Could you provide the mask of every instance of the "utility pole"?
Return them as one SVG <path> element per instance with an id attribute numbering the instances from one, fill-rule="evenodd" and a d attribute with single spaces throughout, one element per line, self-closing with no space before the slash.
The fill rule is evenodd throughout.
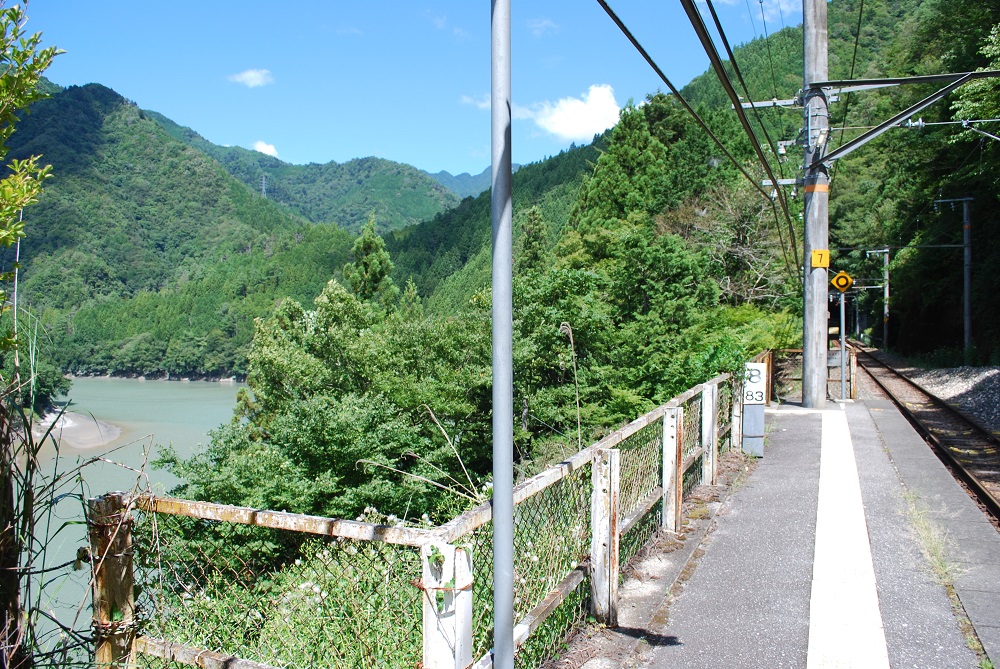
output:
<path id="1" fill-rule="evenodd" d="M 972 364 L 972 346 L 971 273 L 972 254 L 971 239 L 971 203 L 974 199 L 966 196 L 965 198 L 939 199 L 934 201 L 935 205 L 942 203 L 950 203 L 961 202 L 963 206 L 963 328 L 963 338 L 964 360 L 965 364 Z"/>
<path id="2" fill-rule="evenodd" d="M 883 249 L 871 250 L 866 252 L 867 256 L 883 254 L 883 332 L 882 336 L 881 349 L 886 350 L 887 348 L 889 325 L 889 298 L 890 294 L 889 273 L 889 259 L 890 249 L 887 247 Z"/>
<path id="3" fill-rule="evenodd" d="M 803 0 L 804 64 L 804 164 L 806 169 L 804 177 L 804 255 L 803 345 L 802 401 L 805 408 L 823 408 L 826 402 L 827 384 L 829 235 L 828 227 L 829 183 L 828 166 L 821 162 L 829 134 L 829 119 L 826 93 L 822 87 L 814 86 L 814 82 L 824 82 L 828 75 L 827 0 Z"/>

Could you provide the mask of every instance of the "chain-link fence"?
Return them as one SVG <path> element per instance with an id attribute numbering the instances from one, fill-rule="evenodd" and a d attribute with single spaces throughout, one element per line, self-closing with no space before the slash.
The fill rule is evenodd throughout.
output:
<path id="1" fill-rule="evenodd" d="M 619 527 L 621 531 L 619 564 L 625 564 L 639 551 L 659 528 L 662 511 L 662 506 L 656 502 L 660 499 L 663 480 L 663 428 L 661 420 L 656 420 L 624 439 L 617 447 L 621 451 L 620 460 Z"/>
<path id="2" fill-rule="evenodd" d="M 420 549 L 380 542 L 313 536 L 297 532 L 164 514 L 139 513 L 135 533 L 137 604 L 144 635 L 279 667 L 414 667 L 422 655 L 420 568 Z"/>
<path id="3" fill-rule="evenodd" d="M 135 627 L 141 667 L 200 663 L 203 655 L 253 662 L 233 666 L 310 667 L 426 667 L 428 634 L 438 634 L 445 612 L 444 600 L 458 599 L 458 590 L 470 591 L 468 621 L 463 621 L 460 607 L 450 609 L 458 638 L 467 633 L 467 642 L 449 642 L 456 648 L 467 645 L 472 660 L 488 661 L 493 635 L 492 508 L 487 504 L 437 528 L 401 528 L 145 497 L 134 514 Z M 517 667 L 532 667 L 560 653 L 568 634 L 594 611 L 594 598 L 604 598 L 590 562 L 600 541 L 594 509 L 609 491 L 595 488 L 597 454 L 614 452 L 618 484 L 611 535 L 618 531 L 618 557 L 602 565 L 626 564 L 668 520 L 663 517 L 668 501 L 702 481 L 705 456 L 732 448 L 737 380 L 725 376 L 693 389 L 515 488 L 514 573 Z M 433 586 L 424 580 L 437 545 L 471 552 L 472 587 L 443 582 Z M 681 413 L 679 445 L 673 435 L 666 444 L 668 423 Z M 665 479 L 665 453 L 673 473 Z"/>

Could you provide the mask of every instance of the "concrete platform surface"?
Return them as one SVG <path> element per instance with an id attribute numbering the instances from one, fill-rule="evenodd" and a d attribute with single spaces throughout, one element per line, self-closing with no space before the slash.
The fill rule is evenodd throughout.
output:
<path id="1" fill-rule="evenodd" d="M 867 400 L 811 411 L 787 405 L 768 410 L 765 452 L 755 473 L 729 499 L 716 517 L 716 527 L 704 540 L 693 572 L 676 597 L 654 616 L 648 634 L 672 643 L 654 644 L 639 656 L 637 665 L 657 669 L 670 667 L 747 669 L 760 667 L 977 668 L 987 656 L 1000 667 L 1000 535 L 893 405 L 887 401 Z M 977 639 L 986 651 L 976 654 Z"/>

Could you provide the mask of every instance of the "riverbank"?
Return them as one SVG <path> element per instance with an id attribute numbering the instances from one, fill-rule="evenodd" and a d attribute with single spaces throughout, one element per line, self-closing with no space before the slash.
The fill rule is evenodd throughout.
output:
<path id="1" fill-rule="evenodd" d="M 48 414 L 37 422 L 32 430 L 36 438 L 41 438 L 51 426 L 51 434 L 61 445 L 81 450 L 93 449 L 107 445 L 119 437 L 122 432 L 121 428 L 112 424 L 89 415 L 69 411 L 61 413 L 56 412 Z"/>

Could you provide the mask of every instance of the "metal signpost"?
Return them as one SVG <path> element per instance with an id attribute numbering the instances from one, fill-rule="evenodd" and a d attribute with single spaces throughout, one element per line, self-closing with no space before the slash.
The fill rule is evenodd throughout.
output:
<path id="1" fill-rule="evenodd" d="M 846 327 L 845 298 L 846 292 L 853 284 L 853 279 L 845 271 L 840 271 L 831 280 L 831 285 L 841 293 L 840 298 L 840 325 L 839 329 L 840 361 L 841 399 L 843 400 L 847 399 L 846 386 Z"/>

